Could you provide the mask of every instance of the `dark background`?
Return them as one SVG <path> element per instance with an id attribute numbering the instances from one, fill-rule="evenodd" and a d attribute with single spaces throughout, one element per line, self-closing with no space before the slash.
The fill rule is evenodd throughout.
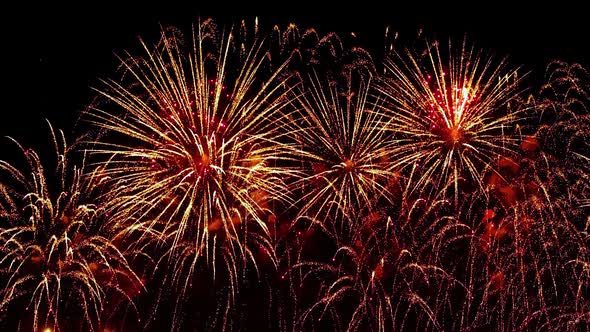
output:
<path id="1" fill-rule="evenodd" d="M 79 114 L 92 99 L 93 94 L 90 87 L 99 85 L 98 79 L 112 76 L 117 66 L 115 54 L 127 49 L 137 49 L 139 36 L 149 42 L 155 42 L 161 25 L 175 25 L 187 32 L 198 18 L 214 17 L 221 23 L 228 24 L 257 16 L 262 27 L 268 30 L 275 24 L 284 27 L 293 21 L 303 28 L 314 27 L 321 32 L 356 33 L 356 43 L 367 48 L 378 56 L 383 53 L 386 26 L 399 33 L 402 38 L 410 41 L 421 28 L 425 35 L 441 39 L 451 38 L 460 39 L 466 36 L 479 47 L 491 51 L 500 57 L 507 55 L 511 65 L 521 65 L 538 81 L 542 81 L 545 66 L 550 60 L 559 59 L 588 64 L 588 22 L 590 15 L 582 8 L 560 1 L 547 6 L 514 7 L 511 3 L 488 2 L 450 3 L 404 5 L 393 1 L 388 7 L 363 0 L 352 6 L 315 2 L 277 2 L 274 6 L 252 3 L 237 5 L 216 0 L 207 2 L 189 1 L 185 4 L 169 2 L 156 3 L 112 4 L 101 2 L 70 5 L 47 3 L 42 4 L 24 3 L 22 10 L 6 11 L 3 23 L 3 54 L 9 58 L 4 63 L 2 97 L 3 102 L 0 123 L 0 136 L 9 135 L 28 142 L 45 133 L 44 117 L 70 133 Z"/>

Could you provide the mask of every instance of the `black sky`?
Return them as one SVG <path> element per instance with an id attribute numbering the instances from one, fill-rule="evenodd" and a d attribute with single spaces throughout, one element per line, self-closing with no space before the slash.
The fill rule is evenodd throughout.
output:
<path id="1" fill-rule="evenodd" d="M 321 32 L 355 33 L 357 43 L 376 53 L 383 50 L 385 26 L 389 26 L 406 39 L 411 39 L 421 28 L 427 36 L 439 38 L 461 38 L 465 35 L 479 47 L 492 51 L 499 56 L 508 56 L 511 64 L 520 65 L 541 77 L 546 64 L 555 58 L 589 64 L 588 36 L 590 15 L 578 5 L 556 2 L 549 6 L 514 7 L 511 3 L 475 2 L 471 4 L 451 3 L 400 5 L 394 3 L 392 10 L 366 1 L 357 1 L 354 7 L 332 4 L 321 9 L 318 1 L 308 3 L 280 1 L 274 7 L 248 3 L 236 6 L 228 2 L 210 1 L 205 4 L 198 1 L 187 1 L 188 5 L 171 3 L 124 5 L 99 2 L 74 5 L 38 4 L 25 4 L 23 10 L 5 14 L 4 54 L 9 60 L 5 61 L 4 80 L 9 86 L 2 89 L 4 103 L 3 117 L 0 123 L 0 136 L 11 135 L 18 139 L 28 141 L 44 130 L 43 118 L 47 118 L 57 125 L 71 130 L 79 112 L 91 101 L 93 94 L 89 87 L 98 85 L 98 79 L 112 76 L 117 64 L 114 54 L 138 46 L 138 37 L 154 42 L 161 26 L 174 25 L 186 30 L 199 18 L 213 17 L 226 24 L 257 16 L 261 25 L 268 27 L 276 24 L 284 26 L 292 21 L 304 28 L 313 26 Z"/>

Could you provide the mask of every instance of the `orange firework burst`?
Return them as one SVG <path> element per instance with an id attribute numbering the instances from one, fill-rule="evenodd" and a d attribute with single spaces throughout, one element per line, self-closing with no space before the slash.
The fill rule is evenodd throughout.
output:
<path id="1" fill-rule="evenodd" d="M 518 142 L 511 136 L 515 130 L 515 122 L 519 120 L 516 100 L 519 95 L 517 70 L 507 70 L 504 61 L 496 62 L 467 47 L 465 42 L 458 52 L 449 44 L 448 55 L 443 54 L 437 44 L 427 46 L 429 50 L 423 58 L 409 51 L 402 53 L 396 52 L 386 62 L 386 72 L 380 90 L 385 97 L 384 111 L 389 117 L 387 127 L 394 136 L 397 147 L 390 151 L 397 168 L 408 170 L 414 179 L 413 188 L 422 191 L 429 187 L 437 193 L 448 187 L 454 188 L 456 201 L 461 179 L 465 179 L 484 190 L 482 176 L 486 169 L 492 168 L 496 159 L 511 154 Z"/>
<path id="2" fill-rule="evenodd" d="M 1 179 L 0 184 L 0 279 L 6 282 L 0 292 L 0 318 L 5 322 L 13 322 L 8 328 L 22 328 L 37 331 L 46 326 L 48 330 L 61 331 L 65 326 L 94 331 L 104 325 L 108 310 L 122 301 L 131 303 L 131 298 L 141 287 L 141 282 L 131 269 L 123 253 L 116 248 L 110 239 L 112 235 L 100 222 L 104 212 L 101 207 L 89 200 L 97 183 L 81 180 L 81 168 L 69 165 L 68 152 L 62 132 L 57 137 L 51 129 L 56 149 L 57 166 L 55 182 L 45 170 L 37 153 L 17 144 L 24 154 L 29 168 L 24 172 L 4 161 L 0 162 Z"/>

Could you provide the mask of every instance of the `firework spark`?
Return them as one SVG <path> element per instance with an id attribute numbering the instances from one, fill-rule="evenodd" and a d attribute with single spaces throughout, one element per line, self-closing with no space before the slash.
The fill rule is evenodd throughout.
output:
<path id="1" fill-rule="evenodd" d="M 351 70 L 367 78 L 377 73 L 371 54 L 361 47 L 348 47 L 339 35 L 333 32 L 324 35 L 312 28 L 303 31 L 297 24 L 290 24 L 282 31 L 278 25 L 274 27 L 271 35 L 270 52 L 275 62 L 289 58 L 288 66 L 290 71 L 301 77 L 305 77 L 311 73 L 321 73 L 321 77 L 325 77 L 331 81 L 346 82 Z"/>
<path id="2" fill-rule="evenodd" d="M 585 233 L 568 218 L 567 205 L 560 197 L 549 194 L 551 184 L 539 181 L 548 171 L 543 154 L 539 152 L 537 161 L 523 159 L 516 174 L 503 174 L 504 180 L 493 186 L 491 199 L 477 202 L 471 206 L 472 216 L 463 216 L 472 223 L 476 236 L 470 246 L 466 269 L 470 278 L 464 281 L 468 286 L 470 296 L 465 301 L 460 325 L 453 329 L 477 329 L 495 327 L 499 331 L 522 330 L 570 330 L 588 323 L 588 302 L 583 290 L 588 286 L 587 262 L 589 257 Z"/>
<path id="3" fill-rule="evenodd" d="M 540 119 L 540 125 L 535 135 L 536 145 L 542 145 L 542 165 L 536 168 L 544 171 L 540 182 L 547 185 L 547 189 L 552 197 L 561 197 L 568 207 L 564 209 L 570 218 L 582 219 L 585 223 L 585 209 L 579 209 L 580 205 L 587 205 L 590 194 L 590 181 L 586 175 L 590 169 L 590 72 L 581 65 L 555 62 L 548 66 L 547 75 L 547 83 L 542 87 L 535 109 Z"/>
<path id="4" fill-rule="evenodd" d="M 110 235 L 98 220 L 104 211 L 90 200 L 96 184 L 81 180 L 81 169 L 69 164 L 68 151 L 62 132 L 56 134 L 51 130 L 56 149 L 57 166 L 55 184 L 51 173 L 46 172 L 37 153 L 16 143 L 25 155 L 28 168 L 24 172 L 4 161 L 0 162 L 2 177 L 0 184 L 0 265 L 1 278 L 6 282 L 0 293 L 2 300 L 0 304 L 2 320 L 13 321 L 20 326 L 36 331 L 42 328 L 59 331 L 66 326 L 74 326 L 93 331 L 101 327 L 107 305 L 113 305 L 122 300 L 132 304 L 131 295 L 141 286 L 141 282 L 131 269 L 122 252 L 118 250 L 110 240 Z M 67 317 L 72 314 L 80 317 L 81 322 Z"/>
<path id="5" fill-rule="evenodd" d="M 489 57 L 483 57 L 464 43 L 458 52 L 449 43 L 449 55 L 443 54 L 437 44 L 430 46 L 424 56 L 418 56 L 409 51 L 405 53 L 395 53 L 386 61 L 384 78 L 380 90 L 385 97 L 384 110 L 390 119 L 387 125 L 399 147 L 391 150 L 391 156 L 398 168 L 407 170 L 414 179 L 412 186 L 416 190 L 426 190 L 429 186 L 437 193 L 443 188 L 453 188 L 456 202 L 461 179 L 465 179 L 484 190 L 483 175 L 500 157 L 510 156 L 518 144 L 513 136 L 518 118 L 518 103 L 512 103 L 519 95 L 517 70 L 507 70 L 504 61 L 496 63 Z"/>

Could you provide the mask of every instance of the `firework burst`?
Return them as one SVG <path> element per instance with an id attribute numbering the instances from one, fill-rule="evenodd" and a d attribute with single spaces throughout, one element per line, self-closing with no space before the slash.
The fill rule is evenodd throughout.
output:
<path id="1" fill-rule="evenodd" d="M 295 153 L 301 157 L 304 172 L 302 177 L 296 184 L 302 190 L 302 206 L 299 210 L 299 215 L 306 219 L 328 224 L 332 221 L 353 221 L 347 217 L 360 212 L 369 212 L 380 198 L 386 197 L 388 182 L 396 175 L 389 171 L 389 163 L 386 155 L 388 144 L 384 132 L 380 126 L 382 117 L 367 100 L 371 86 L 370 81 L 359 80 L 356 84 L 349 78 L 346 88 L 340 88 L 335 84 L 325 84 L 313 78 L 308 88 L 298 95 L 297 102 L 300 111 L 295 115 L 294 129 L 289 132 L 296 134 L 295 139 L 299 148 Z M 340 231 L 333 228 L 329 232 L 337 234 L 351 226 L 334 223 L 330 227 L 338 227 Z"/>
<path id="2" fill-rule="evenodd" d="M 421 57 L 409 51 L 402 53 L 396 52 L 385 62 L 385 76 L 379 90 L 385 96 L 384 111 L 390 119 L 387 125 L 399 147 L 391 150 L 391 158 L 399 169 L 405 169 L 413 179 L 412 186 L 417 191 L 429 190 L 439 194 L 443 188 L 453 189 L 456 202 L 462 178 L 484 191 L 483 174 L 494 165 L 498 158 L 511 155 L 517 144 L 514 134 L 519 110 L 516 102 L 519 92 L 517 85 L 519 81 L 516 70 L 507 70 L 503 60 L 497 63 L 468 47 L 465 42 L 458 51 L 449 44 L 448 54 L 444 54 L 437 44 L 427 45 L 428 49 Z"/>
<path id="3" fill-rule="evenodd" d="M 104 174 L 118 188 L 111 207 L 121 226 L 131 237 L 140 232 L 139 239 L 167 248 L 160 263 L 170 267 L 171 280 L 185 292 L 192 283 L 192 276 L 204 260 L 215 274 L 216 266 L 223 266 L 229 273 L 228 285 L 233 295 L 237 288 L 239 267 L 249 260 L 257 270 L 257 257 L 264 256 L 275 261 L 268 222 L 273 202 L 290 201 L 284 177 L 289 175 L 289 169 L 281 166 L 287 146 L 280 142 L 282 123 L 282 111 L 288 91 L 276 78 L 281 69 L 267 71 L 268 59 L 260 42 L 256 41 L 250 46 L 241 43 L 230 33 L 222 36 L 208 20 L 194 31 L 190 47 L 183 45 L 180 36 L 163 33 L 161 46 L 151 49 L 144 44 L 146 55 L 141 58 L 123 59 L 123 65 L 131 81 L 121 84 L 113 80 L 105 82 L 108 88 L 100 92 L 116 110 L 96 107 L 90 111 L 91 121 L 106 132 L 106 138 L 92 149 L 93 154 L 107 156 Z M 109 135 L 119 143 L 108 142 Z"/>
<path id="4" fill-rule="evenodd" d="M 82 329 L 93 330 L 100 328 L 108 313 L 106 309 L 122 301 L 132 304 L 131 297 L 141 286 L 141 282 L 131 269 L 124 255 L 111 242 L 109 233 L 99 221 L 104 211 L 89 199 L 96 188 L 96 183 L 83 181 L 81 177 L 81 168 L 69 165 L 68 152 L 62 132 L 56 136 L 51 128 L 56 150 L 57 164 L 55 182 L 45 170 L 37 153 L 16 143 L 25 155 L 28 168 L 24 172 L 4 161 L 0 162 L 2 174 L 0 185 L 0 266 L 1 277 L 5 284 L 0 293 L 2 301 L 0 307 L 4 322 L 13 322 L 22 328 L 36 331 L 46 327 L 59 332 L 63 326 L 78 326 Z M 68 318 L 73 314 L 81 319 Z M 7 327 L 16 329 L 16 325 Z"/>

